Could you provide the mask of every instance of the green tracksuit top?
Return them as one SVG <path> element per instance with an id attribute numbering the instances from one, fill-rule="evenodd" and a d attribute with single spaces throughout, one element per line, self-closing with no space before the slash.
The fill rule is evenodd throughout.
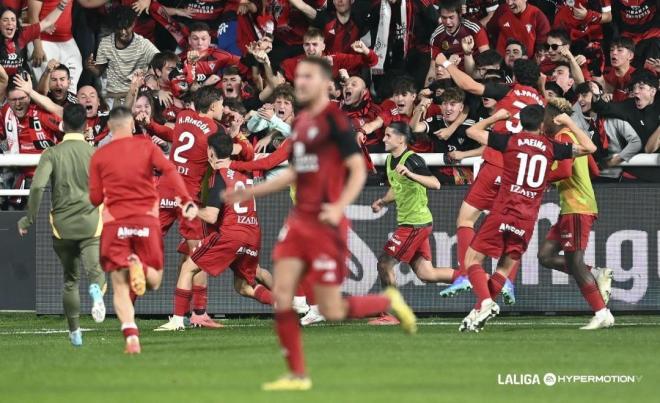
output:
<path id="1" fill-rule="evenodd" d="M 387 175 L 390 186 L 394 193 L 397 210 L 397 221 L 398 225 L 425 225 L 433 222 L 432 214 L 428 206 L 428 202 L 427 191 L 425 187 L 417 182 L 397 173 L 391 165 L 392 155 L 387 155 L 386 168 Z M 402 155 L 398 164 L 405 165 L 406 161 L 415 152 L 408 150 Z"/>
<path id="2" fill-rule="evenodd" d="M 95 207 L 90 203 L 88 186 L 89 170 L 89 163 L 94 152 L 94 148 L 87 143 L 82 133 L 67 133 L 61 143 L 44 151 L 41 157 L 32 181 L 28 203 L 28 214 L 19 221 L 19 225 L 22 229 L 26 229 L 36 220 L 44 189 L 50 180 L 52 190 L 50 220 L 54 236 L 61 239 L 78 240 L 100 236 L 102 228 L 100 209 Z"/>

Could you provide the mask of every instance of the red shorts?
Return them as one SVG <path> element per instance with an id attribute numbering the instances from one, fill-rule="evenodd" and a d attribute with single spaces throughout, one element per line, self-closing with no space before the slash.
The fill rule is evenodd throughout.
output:
<path id="1" fill-rule="evenodd" d="M 548 241 L 556 241 L 560 243 L 563 251 L 568 252 L 582 251 L 586 249 L 588 242 L 591 228 L 598 216 L 585 214 L 564 214 L 559 216 L 557 223 L 551 227 L 546 237 Z"/>
<path id="2" fill-rule="evenodd" d="M 192 220 L 188 220 L 183 217 L 181 208 L 177 207 L 173 208 L 159 208 L 159 216 L 161 231 L 165 235 L 177 219 L 179 223 L 179 233 L 185 240 L 200 240 L 204 238 L 204 234 L 202 222 L 198 217 Z"/>
<path id="3" fill-rule="evenodd" d="M 139 257 L 143 265 L 159 270 L 163 269 L 163 239 L 158 221 L 155 217 L 133 217 L 104 224 L 100 242 L 100 262 L 104 271 L 109 272 L 128 267 L 128 257 L 134 253 Z"/>
<path id="4" fill-rule="evenodd" d="M 485 162 L 479 171 L 475 181 L 471 185 L 464 199 L 465 202 L 481 211 L 490 210 L 497 195 L 500 187 L 502 168 Z"/>
<path id="5" fill-rule="evenodd" d="M 349 222 L 345 218 L 338 227 L 334 227 L 320 223 L 317 219 L 306 219 L 293 215 L 288 218 L 279 234 L 278 241 L 273 251 L 273 260 L 277 261 L 286 258 L 299 258 L 304 262 L 306 271 L 304 281 L 313 286 L 317 284 L 330 285 L 341 285 L 347 272 L 346 261 L 349 255 L 348 244 L 347 246 Z"/>
<path id="6" fill-rule="evenodd" d="M 212 276 L 217 276 L 223 273 L 227 268 L 231 268 L 235 273 L 244 279 L 251 285 L 255 284 L 256 273 L 259 262 L 260 241 L 261 237 L 259 231 L 255 231 L 251 234 L 239 231 L 224 231 L 221 233 L 213 233 L 203 239 L 199 246 L 192 253 L 191 258 L 196 265 L 205 272 Z"/>
<path id="7" fill-rule="evenodd" d="M 429 238 L 432 232 L 432 225 L 417 227 L 402 225 L 397 228 L 384 247 L 383 252 L 399 261 L 407 263 L 412 263 L 419 257 L 423 258 L 430 261 L 432 260 L 430 244 Z"/>
<path id="8" fill-rule="evenodd" d="M 470 247 L 476 251 L 484 254 L 493 258 L 497 258 L 506 255 L 518 261 L 527 248 L 534 231 L 536 220 L 530 220 L 522 219 L 512 215 L 503 215 L 491 212 L 485 219 L 475 236 Z"/>

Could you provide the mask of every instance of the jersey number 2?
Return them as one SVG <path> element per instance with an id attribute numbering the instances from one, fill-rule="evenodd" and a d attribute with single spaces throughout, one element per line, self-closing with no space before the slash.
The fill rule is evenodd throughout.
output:
<path id="1" fill-rule="evenodd" d="M 233 205 L 236 214 L 246 214 L 248 211 L 248 207 L 241 206 L 241 203 L 237 202 Z M 237 181 L 234 186 L 234 190 L 236 191 L 240 189 L 242 190 L 246 189 L 246 184 L 241 181 Z M 253 183 L 252 179 L 248 179 L 247 182 L 248 185 L 252 185 Z"/>
<path id="2" fill-rule="evenodd" d="M 180 154 L 190 149 L 194 146 L 195 138 L 192 133 L 188 132 L 182 132 L 179 137 L 178 140 L 180 144 L 175 150 L 173 156 L 174 161 L 182 164 L 187 162 L 188 158 L 181 156 Z"/>
<path id="3" fill-rule="evenodd" d="M 537 188 L 544 182 L 547 165 L 547 159 L 542 155 L 538 154 L 531 157 L 531 160 L 528 154 L 524 153 L 518 153 L 517 157 L 520 161 L 517 179 L 516 180 L 516 185 L 523 186 L 525 181 L 528 186 L 532 188 Z"/>

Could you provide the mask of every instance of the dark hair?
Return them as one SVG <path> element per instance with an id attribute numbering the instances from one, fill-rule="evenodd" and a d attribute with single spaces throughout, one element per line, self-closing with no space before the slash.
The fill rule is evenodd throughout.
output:
<path id="1" fill-rule="evenodd" d="M 617 37 L 619 38 L 615 38 L 611 41 L 610 48 L 611 49 L 617 47 L 619 47 L 624 48 L 630 50 L 633 54 L 635 51 L 635 44 L 632 39 L 625 37 Z"/>
<path id="2" fill-rule="evenodd" d="M 190 33 L 195 32 L 206 32 L 210 34 L 211 29 L 207 23 L 196 21 L 198 22 L 193 22 L 189 27 L 189 31 Z"/>
<path id="3" fill-rule="evenodd" d="M 289 83 L 285 83 L 276 87 L 273 91 L 271 98 L 273 102 L 278 98 L 283 98 L 291 102 L 291 103 L 295 103 L 294 89 Z"/>
<path id="4" fill-rule="evenodd" d="M 237 75 L 240 76 L 240 71 L 238 67 L 239 66 L 232 65 L 227 67 L 223 70 L 223 76 L 233 76 Z"/>
<path id="5" fill-rule="evenodd" d="M 444 10 L 452 12 L 452 11 L 457 13 L 460 18 L 461 14 L 463 0 L 444 0 L 439 3 L 439 10 Z"/>
<path id="6" fill-rule="evenodd" d="M 511 38 L 507 40 L 506 44 L 505 49 L 511 45 L 516 45 L 520 46 L 523 56 L 527 54 L 527 50 L 525 45 L 521 42 L 515 39 L 511 39 Z"/>
<path id="7" fill-rule="evenodd" d="M 562 97 L 564 96 L 564 92 L 562 88 L 556 82 L 552 81 L 547 81 L 545 84 L 545 91 L 551 91 L 555 92 L 558 96 Z"/>
<path id="8" fill-rule="evenodd" d="M 442 95 L 442 102 L 453 102 L 464 103 L 465 99 L 465 93 L 462 89 L 455 87 L 449 88 L 444 91 Z"/>
<path id="9" fill-rule="evenodd" d="M 86 115 L 86 108 L 79 104 L 70 104 L 65 105 L 63 109 L 63 128 L 65 132 L 81 132 L 85 130 L 87 116 Z"/>
<path id="10" fill-rule="evenodd" d="M 305 33 L 304 35 L 304 39 L 308 39 L 319 38 L 324 39 L 324 32 L 319 29 L 314 27 L 310 27 Z"/>
<path id="11" fill-rule="evenodd" d="M 520 84 L 536 88 L 540 75 L 540 70 L 538 66 L 535 61 L 526 59 L 519 59 L 514 62 L 513 68 L 513 72 L 516 80 Z"/>
<path id="12" fill-rule="evenodd" d="M 195 92 L 193 96 L 193 102 L 195 109 L 199 112 L 204 113 L 208 112 L 212 104 L 218 101 L 223 99 L 222 91 L 217 88 L 210 86 L 204 86 Z"/>
<path id="13" fill-rule="evenodd" d="M 653 88 L 658 88 L 659 82 L 657 77 L 653 73 L 648 70 L 644 69 L 639 69 L 631 74 L 631 80 L 629 85 L 629 89 L 630 88 L 637 84 L 645 84 Z"/>
<path id="14" fill-rule="evenodd" d="M 223 105 L 233 112 L 237 112 L 242 115 L 246 115 L 247 111 L 244 105 L 239 100 L 235 99 L 226 99 Z"/>
<path id="15" fill-rule="evenodd" d="M 124 29 L 129 28 L 134 25 L 137 19 L 137 15 L 131 7 L 127 6 L 119 6 L 111 10 L 110 14 L 114 20 L 114 24 L 113 26 L 115 31 Z"/>
<path id="16" fill-rule="evenodd" d="M 589 82 L 584 82 L 577 85 L 574 90 L 576 94 L 583 94 L 581 95 L 587 94 L 592 92 L 591 86 L 590 86 Z M 547 90 L 547 86 L 546 84 L 546 88 Z"/>
<path id="17" fill-rule="evenodd" d="M 556 61 L 553 71 L 557 68 L 560 67 L 564 67 L 568 68 L 569 73 L 569 77 L 573 78 L 573 74 L 571 69 L 571 65 L 566 61 L 561 60 L 557 62 Z"/>
<path id="18" fill-rule="evenodd" d="M 544 120 L 544 110 L 543 106 L 539 105 L 528 105 L 520 111 L 520 121 L 524 130 L 529 131 L 534 131 L 539 130 Z"/>
<path id="19" fill-rule="evenodd" d="M 4 6 L 0 6 L 0 16 L 6 12 L 9 11 L 13 13 L 16 19 L 16 30 L 12 39 L 11 37 L 11 41 L 13 41 L 17 53 L 20 53 L 24 50 L 19 46 L 19 42 L 21 35 L 23 29 L 19 13 L 14 9 Z M 0 42 L 0 59 L 6 59 L 8 55 L 4 38 Z"/>
<path id="20" fill-rule="evenodd" d="M 501 65 L 503 58 L 495 49 L 489 49 L 480 53 L 475 56 L 475 65 L 478 67 L 493 65 Z"/>
<path id="21" fill-rule="evenodd" d="M 412 131 L 410 127 L 407 123 L 401 122 L 392 122 L 387 128 L 394 130 L 397 134 L 405 137 L 407 144 L 412 143 L 413 139 L 413 135 Z"/>
<path id="22" fill-rule="evenodd" d="M 406 76 L 401 76 L 396 79 L 392 87 L 393 91 L 393 95 L 400 94 L 402 95 L 408 93 L 416 94 L 417 93 L 415 84 L 414 80 L 410 77 Z"/>
<path id="23" fill-rule="evenodd" d="M 168 51 L 164 51 L 156 54 L 151 60 L 150 65 L 154 70 L 162 70 L 167 62 L 171 62 L 178 63 L 180 59 L 177 55 L 172 52 Z"/>
<path id="24" fill-rule="evenodd" d="M 207 138 L 208 146 L 210 148 L 215 152 L 217 158 L 221 159 L 230 158 L 233 148 L 233 141 L 231 137 L 225 133 L 224 129 L 220 126 L 216 132 Z"/>
<path id="25" fill-rule="evenodd" d="M 332 78 L 332 66 L 328 60 L 324 58 L 316 56 L 307 56 L 302 58 L 299 63 L 305 63 L 315 65 L 319 67 L 322 73 L 325 78 L 331 80 Z"/>
<path id="26" fill-rule="evenodd" d="M 564 29 L 559 28 L 557 29 L 553 29 L 549 31 L 547 37 L 551 37 L 555 38 L 560 39 L 563 45 L 566 45 L 571 43 L 571 41 L 569 33 Z"/>
<path id="27" fill-rule="evenodd" d="M 122 105 L 120 106 L 115 106 L 109 113 L 108 121 L 127 119 L 133 119 L 132 111 L 127 107 Z"/>
<path id="28" fill-rule="evenodd" d="M 66 73 L 67 78 L 71 79 L 70 78 L 70 72 L 69 68 L 65 65 L 64 64 L 59 64 L 55 69 L 54 67 L 53 71 L 62 71 Z"/>

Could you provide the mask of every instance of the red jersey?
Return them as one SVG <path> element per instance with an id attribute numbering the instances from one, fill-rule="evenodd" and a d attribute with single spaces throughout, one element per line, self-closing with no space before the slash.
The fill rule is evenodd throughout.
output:
<path id="1" fill-rule="evenodd" d="M 361 34 L 360 29 L 352 17 L 347 20 L 346 24 L 342 24 L 336 16 L 332 19 L 323 25 L 323 30 L 327 53 L 348 53 L 352 52 L 351 44 L 356 41 L 360 40 Z"/>
<path id="2" fill-rule="evenodd" d="M 208 169 L 208 136 L 217 132 L 217 124 L 213 119 L 200 116 L 197 112 L 188 109 L 181 112 L 177 117 L 175 126 L 173 130 L 173 140 L 170 155 L 170 159 L 174 164 L 178 173 L 181 175 L 189 193 L 197 200 L 200 190 L 202 181 Z"/>
<path id="3" fill-rule="evenodd" d="M 109 129 L 107 124 L 109 117 L 109 111 L 100 111 L 100 109 L 95 117 L 87 118 L 86 123 L 86 130 L 92 129 L 92 137 L 87 138 L 87 140 L 91 145 L 95 146 L 109 134 Z"/>
<path id="4" fill-rule="evenodd" d="M 488 37 L 484 29 L 477 23 L 466 19 L 462 19 L 457 31 L 452 34 L 448 33 L 443 24 L 440 24 L 435 30 L 430 38 L 430 42 L 432 58 L 434 58 L 441 52 L 448 56 L 453 54 L 457 54 L 463 58 L 464 54 L 461 43 L 462 39 L 466 37 L 472 36 L 474 40 L 474 50 L 477 51 L 480 47 L 489 45 Z"/>
<path id="5" fill-rule="evenodd" d="M 0 120 L 3 122 L 0 130 L 0 139 L 7 140 L 8 149 L 10 153 L 33 154 L 41 154 L 45 149 L 54 145 L 61 133 L 59 127 L 61 121 L 59 117 L 45 111 L 34 104 L 30 104 L 26 115 L 20 120 L 15 116 L 9 104 L 5 104 L 0 110 Z"/>
<path id="6" fill-rule="evenodd" d="M 337 105 L 331 103 L 315 117 L 305 110 L 297 115 L 292 128 L 292 143 L 291 164 L 297 174 L 296 185 L 296 203 L 292 214 L 301 216 L 306 220 L 318 221 L 318 216 L 323 204 L 337 202 L 343 190 L 347 173 L 344 161 L 347 157 L 360 152 L 356 140 L 355 134 L 348 119 L 339 109 Z"/>
<path id="7" fill-rule="evenodd" d="M 288 0 L 270 0 L 267 7 L 269 12 L 272 16 L 275 24 L 274 35 L 276 44 L 282 42 L 288 46 L 302 45 L 303 41 L 303 36 L 310 26 L 310 22 L 306 16 L 300 11 L 290 5 Z M 315 9 L 321 9 L 327 0 L 304 0 L 305 3 Z"/>
<path id="8" fill-rule="evenodd" d="M 602 17 L 601 13 L 611 12 L 611 0 L 576 0 L 575 5 L 579 4 L 588 9 L 587 15 L 584 19 L 579 20 L 574 17 L 572 8 L 564 4 L 559 6 L 554 19 L 553 28 L 560 28 L 568 31 L 572 41 L 583 39 L 589 41 L 599 41 L 603 39 L 603 34 L 601 22 Z"/>
<path id="9" fill-rule="evenodd" d="M 184 9 L 188 12 L 192 14 L 192 20 L 198 21 L 211 21 L 215 22 L 223 13 L 226 3 L 231 3 L 223 0 L 191 0 L 186 3 Z"/>
<path id="10" fill-rule="evenodd" d="M 545 44 L 550 27 L 550 24 L 547 18 L 540 9 L 528 3 L 524 11 L 520 14 L 516 15 L 507 7 L 501 7 L 497 10 L 504 9 L 495 22 L 498 32 L 497 49 L 500 54 L 505 54 L 506 43 L 510 39 L 515 39 L 524 44 L 527 50 L 529 58 L 532 58 L 535 52 L 536 44 Z"/>
<path id="11" fill-rule="evenodd" d="M 615 69 L 610 67 L 611 68 L 606 69 L 603 75 L 603 78 L 607 84 L 613 87 L 613 101 L 619 102 L 624 100 L 628 98 L 628 87 L 632 79 L 631 75 L 636 69 L 631 66 L 622 77 L 618 77 L 615 73 Z"/>
<path id="12" fill-rule="evenodd" d="M 369 93 L 367 92 L 363 100 L 356 106 L 349 106 L 342 103 L 341 108 L 348 116 L 354 128 L 360 128 L 367 123 L 376 119 L 382 112 L 381 107 L 373 102 Z M 382 142 L 383 136 L 383 130 L 379 130 L 368 135 L 365 144 L 368 146 L 381 143 Z"/>
<path id="13" fill-rule="evenodd" d="M 259 171 L 266 171 L 276 167 L 287 160 L 291 151 L 291 139 L 286 138 L 278 148 L 274 152 L 263 158 L 255 159 L 247 161 L 232 161 L 230 164 L 230 168 L 234 170 L 239 170 L 244 172 Z"/>
<path id="14" fill-rule="evenodd" d="M 383 127 L 379 133 L 378 137 L 383 138 L 385 128 L 393 122 L 399 122 L 410 123 L 411 116 L 399 113 L 397 105 L 391 99 L 387 99 L 380 105 L 381 111 L 380 116 L 383 121 Z M 409 147 L 413 152 L 422 153 L 432 152 L 432 144 L 430 139 L 426 139 L 418 138 L 414 143 L 409 145 Z"/>
<path id="15" fill-rule="evenodd" d="M 521 132 L 512 136 L 489 133 L 488 146 L 502 153 L 506 162 L 502 172 L 500 189 L 494 202 L 492 212 L 502 215 L 512 215 L 525 220 L 536 220 L 543 197 L 544 191 L 548 183 L 548 174 L 554 161 L 573 158 L 572 151 L 572 145 L 557 143 L 542 135 Z"/>
<path id="16" fill-rule="evenodd" d="M 230 169 L 218 169 L 209 181 L 209 198 L 206 206 L 217 207 L 220 211 L 216 225 L 217 230 L 224 232 L 229 231 L 240 231 L 248 235 L 253 234 L 258 240 L 260 236 L 260 230 L 256 208 L 256 203 L 254 198 L 248 201 L 229 204 L 224 202 L 221 198 L 221 194 L 227 189 L 237 190 L 253 186 L 253 180 L 243 173 Z"/>
<path id="17" fill-rule="evenodd" d="M 508 120 L 496 122 L 493 126 L 492 131 L 498 133 L 502 133 L 516 134 L 522 132 L 522 126 L 520 122 L 520 110 L 529 105 L 545 105 L 544 99 L 535 88 L 514 83 L 507 90 L 505 86 L 494 85 L 496 86 L 487 85 L 483 96 L 498 100 L 495 109 L 506 109 L 511 116 Z M 485 161 L 499 167 L 504 167 L 501 153 L 487 146 L 482 157 Z M 501 92 L 498 95 L 497 91 Z"/>
<path id="18" fill-rule="evenodd" d="M 367 55 L 352 53 L 354 54 L 344 53 L 331 54 L 326 56 L 332 58 L 332 66 L 333 78 L 338 77 L 340 69 L 346 69 L 350 75 L 351 74 L 358 73 L 361 68 L 375 66 L 378 62 L 378 57 L 372 49 Z M 298 64 L 306 55 L 301 55 L 295 57 L 289 58 L 283 61 L 280 65 L 285 77 L 288 81 L 293 82 L 295 74 L 295 70 Z"/>
<path id="19" fill-rule="evenodd" d="M 119 220 L 135 216 L 152 216 L 157 220 L 159 209 L 159 196 L 153 178 L 154 169 L 158 170 L 172 183 L 176 195 L 185 203 L 192 200 L 173 164 L 167 160 L 160 149 L 149 138 L 142 136 L 132 136 L 127 138 L 115 139 L 96 151 L 92 157 L 90 164 L 89 195 L 91 203 L 96 206 L 104 202 L 103 217 L 104 222 Z"/>
<path id="20" fill-rule="evenodd" d="M 0 59 L 0 64 L 5 70 L 9 76 L 16 74 L 23 65 L 24 59 L 24 50 L 28 43 L 40 38 L 41 31 L 39 23 L 32 24 L 22 27 L 22 31 L 18 40 L 18 45 L 11 39 L 4 38 L 6 53 L 7 53 L 6 57 Z"/>
<path id="21" fill-rule="evenodd" d="M 45 31 L 41 35 L 42 40 L 53 42 L 64 42 L 73 38 L 72 31 L 72 11 L 73 1 L 69 1 L 66 5 L 64 10 L 54 26 L 56 30 L 51 34 Z M 41 10 L 39 14 L 39 20 L 41 21 L 45 19 L 47 15 L 51 13 L 58 6 L 60 2 L 59 0 L 43 0 Z"/>

